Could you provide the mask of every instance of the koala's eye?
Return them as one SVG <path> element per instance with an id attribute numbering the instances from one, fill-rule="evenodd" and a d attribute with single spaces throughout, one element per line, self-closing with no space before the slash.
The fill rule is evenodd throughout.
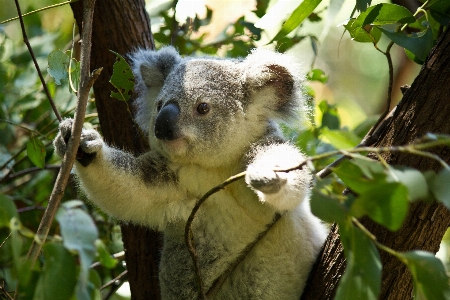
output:
<path id="1" fill-rule="evenodd" d="M 207 114 L 209 112 L 210 108 L 208 103 L 200 103 L 197 107 L 197 112 L 200 114 Z"/>
<path id="2" fill-rule="evenodd" d="M 159 101 L 157 104 L 157 112 L 159 112 L 161 110 L 162 106 L 162 101 Z"/>

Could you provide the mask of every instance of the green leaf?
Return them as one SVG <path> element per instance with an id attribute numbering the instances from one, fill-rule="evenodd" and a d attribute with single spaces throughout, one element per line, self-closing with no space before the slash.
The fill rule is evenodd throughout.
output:
<path id="1" fill-rule="evenodd" d="M 68 79 L 68 74 L 67 72 L 69 64 L 70 59 L 69 56 L 60 50 L 54 50 L 49 54 L 48 59 L 48 66 L 47 70 L 50 76 L 54 78 L 57 85 L 61 85 L 61 80 L 65 80 Z"/>
<path id="2" fill-rule="evenodd" d="M 312 194 L 310 202 L 311 208 L 311 212 L 316 216 L 322 220 L 326 222 L 331 223 L 336 222 L 340 224 L 346 220 L 349 215 L 346 208 L 344 204 L 339 201 L 339 199 L 326 195 L 320 192 L 318 188 L 316 187 L 312 189 Z"/>
<path id="3" fill-rule="evenodd" d="M 319 4 L 323 0 L 304 0 L 294 11 L 291 15 L 285 22 L 280 30 L 272 40 L 270 43 L 277 41 L 284 37 L 300 25 L 314 10 Z"/>
<path id="4" fill-rule="evenodd" d="M 372 0 L 356 0 L 356 4 L 355 8 L 360 11 L 365 11 L 370 4 L 371 4 Z"/>
<path id="5" fill-rule="evenodd" d="M 388 228 L 389 230 L 394 231 L 398 230 L 401 226 L 407 214 L 409 205 L 408 198 L 408 190 L 404 185 L 397 183 L 383 183 L 379 184 L 373 184 L 371 188 L 366 189 L 364 194 L 360 194 L 353 203 L 350 211 L 357 217 L 366 215 L 376 222 Z"/>
<path id="6" fill-rule="evenodd" d="M 388 181 L 398 182 L 402 184 L 407 187 L 410 201 L 424 200 L 429 198 L 429 191 L 427 181 L 423 174 L 419 171 L 415 169 L 411 168 L 403 167 L 390 167 L 390 169 Z"/>
<path id="7" fill-rule="evenodd" d="M 64 245 L 67 249 L 77 251 L 80 258 L 80 265 L 81 269 L 76 289 L 77 298 L 81 300 L 90 299 L 89 284 L 89 268 L 95 258 L 96 252 L 95 242 L 98 237 L 98 231 L 91 217 L 81 208 L 82 202 L 78 200 L 73 200 L 62 204 L 56 215 L 56 218 L 60 225 L 62 237 L 63 237 Z"/>
<path id="8" fill-rule="evenodd" d="M 353 40 L 357 42 L 366 43 L 372 43 L 376 45 L 380 39 L 382 34 L 378 27 L 371 25 L 367 25 L 361 26 L 355 25 L 356 20 L 354 19 L 350 19 L 344 26 L 348 31 Z"/>
<path id="9" fill-rule="evenodd" d="M 446 299 L 450 299 L 450 291 L 449 278 L 441 261 L 431 253 L 423 251 L 410 251 L 412 252 L 398 253 L 399 258 L 408 266 L 413 278 L 415 299 L 439 300 Z"/>
<path id="10" fill-rule="evenodd" d="M 40 168 L 44 168 L 45 164 L 45 160 L 46 152 L 45 146 L 42 142 L 42 141 L 35 137 L 31 137 L 29 141 L 27 143 L 27 154 L 29 158 L 36 166 Z"/>
<path id="11" fill-rule="evenodd" d="M 74 289 L 77 282 L 76 276 L 77 278 L 76 262 L 74 258 L 62 245 L 48 243 L 43 246 L 43 252 L 45 260 L 42 274 L 40 275 L 35 294 L 33 300 L 44 300 L 48 299 L 57 300 L 63 300 L 70 299 L 74 293 Z"/>
<path id="12" fill-rule="evenodd" d="M 307 79 L 310 81 L 318 81 L 322 83 L 326 83 L 328 81 L 329 77 L 330 76 L 326 76 L 325 72 L 323 70 L 319 69 L 312 69 L 307 75 Z"/>
<path id="13" fill-rule="evenodd" d="M 353 148 L 359 144 L 360 140 L 361 139 L 352 132 L 344 130 L 331 130 L 325 127 L 322 131 L 322 135 L 337 149 L 349 149 Z"/>
<path id="14" fill-rule="evenodd" d="M 382 3 L 370 7 L 365 11 L 358 16 L 354 22 L 354 26 L 359 27 L 363 27 L 366 25 L 382 25 L 399 23 L 400 24 L 412 23 L 416 21 L 416 20 L 412 13 L 405 7 L 393 4 L 386 3 Z"/>
<path id="15" fill-rule="evenodd" d="M 359 229 L 355 227 L 351 223 L 344 226 L 340 226 L 341 239 L 344 245 L 344 250 L 346 255 L 347 263 L 346 269 L 341 279 L 334 300 L 362 299 L 367 300 L 377 300 L 380 292 L 381 282 L 381 268 L 382 268 L 378 251 L 372 241 Z"/>
<path id="16" fill-rule="evenodd" d="M 450 209 L 450 171 L 448 168 L 444 168 L 435 176 L 433 181 L 431 184 L 431 190 L 435 198 L 449 209 Z"/>
<path id="17" fill-rule="evenodd" d="M 95 244 L 97 249 L 99 260 L 101 264 L 107 268 L 111 269 L 116 267 L 118 260 L 116 259 L 109 253 L 104 244 L 101 240 L 97 239 Z"/>
<path id="18" fill-rule="evenodd" d="M 17 209 L 13 201 L 6 196 L 2 194 L 0 194 L 0 228 L 3 227 L 9 227 L 12 218 L 16 218 L 17 219 L 19 218 L 18 214 Z"/>
<path id="19" fill-rule="evenodd" d="M 429 25 L 425 24 L 426 28 L 423 32 L 409 34 L 393 32 L 382 28 L 380 29 L 383 33 L 395 43 L 409 51 L 412 55 L 420 61 L 424 62 L 429 52 L 433 46 L 433 36 L 432 31 Z"/>
<path id="20" fill-rule="evenodd" d="M 340 122 L 339 115 L 337 111 L 337 108 L 333 105 L 328 104 L 326 100 L 323 100 L 319 105 L 319 109 L 321 110 L 322 114 L 322 122 L 321 126 L 323 127 L 327 127 L 330 129 L 339 129 L 340 127 Z"/>
<path id="21" fill-rule="evenodd" d="M 134 88 L 134 77 L 130 67 L 123 57 L 119 54 L 115 52 L 110 50 L 112 52 L 116 55 L 116 61 L 113 66 L 113 73 L 109 82 L 113 85 L 116 90 L 111 92 L 111 97 L 115 98 L 122 101 L 128 101 L 131 95 Z"/>
<path id="22" fill-rule="evenodd" d="M 386 183 L 386 171 L 381 162 L 355 157 L 351 160 L 347 160 L 341 163 L 337 168 L 333 169 L 334 173 L 343 181 L 345 185 L 358 194 L 364 194 L 369 190 L 377 183 Z"/>

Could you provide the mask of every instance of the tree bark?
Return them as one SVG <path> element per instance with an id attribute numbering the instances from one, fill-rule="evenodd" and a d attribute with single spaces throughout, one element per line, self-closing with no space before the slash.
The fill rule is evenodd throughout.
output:
<path id="1" fill-rule="evenodd" d="M 448 50 L 450 46 L 450 30 L 447 29 L 436 46 L 431 52 L 421 71 L 396 108 L 391 125 L 386 128 L 381 138 L 375 146 L 382 147 L 408 144 L 419 138 L 428 132 L 450 134 L 450 123 L 448 119 L 450 112 L 450 54 Z M 420 249 L 436 253 L 445 232 L 450 225 L 450 212 L 443 205 L 418 202 L 411 205 L 409 213 L 402 228 L 396 232 L 392 232 L 378 225 L 366 218 L 362 220 L 363 224 L 376 236 L 378 241 L 389 247 L 399 251 L 415 250 Z M 323 250 L 311 272 L 308 283 L 301 300 L 314 299 L 330 299 L 334 297 L 339 280 L 344 272 L 345 266 L 345 259 L 337 228 L 333 226 Z M 407 269 L 400 261 L 386 253 L 380 251 L 383 266 L 381 294 L 379 299 L 412 299 L 412 281 L 411 276 Z M 436 161 L 404 153 L 385 153 L 384 157 L 390 165 L 404 165 L 416 168 L 422 171 L 429 170 L 438 171 L 441 167 Z M 450 152 L 448 147 L 440 147 L 432 150 L 450 164 Z"/>
<path id="2" fill-rule="evenodd" d="M 91 70 L 103 67 L 101 75 L 94 84 L 95 99 L 103 137 L 107 143 L 136 154 L 144 152 L 148 147 L 147 142 L 140 137 L 124 102 L 111 98 L 110 93 L 113 87 L 109 82 L 112 72 L 112 68 L 115 61 L 115 55 L 109 51 L 114 51 L 122 55 L 126 55 L 137 48 L 142 47 L 150 49 L 155 48 L 150 28 L 150 21 L 146 12 L 144 0 L 97 0 L 95 9 L 92 40 Z M 132 299 L 160 299 L 158 276 L 159 250 L 162 246 L 162 240 L 159 234 L 147 228 L 124 223 L 121 227 L 126 256 L 127 267 Z M 82 26 L 82 0 L 71 4 L 72 9 L 79 28 Z M 132 98 L 129 102 L 130 108 L 134 107 Z"/>

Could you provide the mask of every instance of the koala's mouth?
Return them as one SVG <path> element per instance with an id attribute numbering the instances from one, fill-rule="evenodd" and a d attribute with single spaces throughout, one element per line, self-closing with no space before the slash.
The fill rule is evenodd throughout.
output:
<path id="1" fill-rule="evenodd" d="M 183 155 L 186 154 L 188 148 L 188 144 L 186 139 L 184 138 L 179 138 L 175 140 L 160 140 L 160 142 L 165 152 L 169 154 L 173 154 L 177 156 Z"/>

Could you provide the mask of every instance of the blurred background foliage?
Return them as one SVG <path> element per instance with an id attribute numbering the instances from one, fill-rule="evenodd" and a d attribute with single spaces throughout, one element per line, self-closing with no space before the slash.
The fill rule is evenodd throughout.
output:
<path id="1" fill-rule="evenodd" d="M 224 57 L 243 57 L 254 47 L 266 47 L 291 54 L 303 63 L 305 76 L 310 80 L 306 87 L 311 113 L 309 122 L 304 122 L 296 128 L 285 128 L 286 134 L 296 140 L 299 147 L 309 155 L 319 154 L 329 150 L 355 147 L 385 109 L 388 80 L 388 67 L 385 56 L 375 50 L 372 43 L 355 43 L 340 24 L 350 18 L 355 4 L 353 0 L 324 0 L 302 24 L 286 37 L 274 43 L 268 44 L 279 30 L 283 22 L 302 1 L 251 0 L 235 1 L 207 0 L 187 1 L 147 0 L 147 10 L 151 19 L 153 36 L 158 48 L 164 45 L 173 45 L 184 55 L 216 55 Z M 23 41 L 19 21 L 0 24 L 0 198 L 13 200 L 19 214 L 22 238 L 10 237 L 10 231 L 7 227 L 0 228 L 0 285 L 6 284 L 8 291 L 15 290 L 16 264 L 12 249 L 24 257 L 31 241 L 24 229 L 36 231 L 45 208 L 57 173 L 59 160 L 54 157 L 51 142 L 57 131 L 57 122 L 44 93 L 29 53 Z M 47 72 L 49 55 L 54 49 L 70 50 L 74 23 L 72 12 L 68 4 L 36 13 L 24 18 L 27 33 L 38 62 L 60 113 L 72 117 L 77 98 L 64 79 L 59 86 Z M 76 204 L 76 208 L 89 213 L 95 221 L 103 246 L 98 246 L 96 259 L 102 261 L 102 266 L 95 268 L 100 283 L 104 284 L 123 273 L 124 267 L 120 253 L 123 249 L 119 227 L 106 215 L 90 206 Z M 421 67 L 408 59 L 401 47 L 393 46 L 394 73 L 393 106 L 401 99 L 400 85 L 411 84 Z M 28 148 L 34 137 L 40 140 L 45 148 L 45 166 L 42 171 L 30 160 Z M 0 0 L 0 22 L 16 16 L 17 12 L 13 1 Z M 124 276 L 114 285 L 102 291 L 102 298 L 117 299 L 127 297 L 126 292 L 114 293 L 127 280 Z M 59 3 L 55 0 L 33 1 L 21 0 L 22 13 Z M 89 104 L 86 126 L 98 126 L 95 105 L 92 100 Z M 450 234 L 446 234 L 440 256 L 449 265 Z M 75 185 L 71 184 L 65 194 L 64 201 L 78 198 Z M 59 226 L 53 226 L 51 241 L 57 241 L 61 234 Z M 107 262 L 110 253 L 118 253 L 119 263 Z M 390 41 L 383 36 L 378 46 L 384 50 Z M 38 283 L 26 278 L 28 290 L 33 290 Z M 321 169 L 334 159 L 317 162 L 316 168 Z M 336 192 L 343 191 L 343 184 L 335 183 Z M 47 249 L 47 253 L 59 253 L 60 249 Z M 33 270 L 30 277 L 36 276 L 41 270 Z M 371 5 L 384 2 L 373 0 Z M 78 58 L 76 48 L 73 57 Z"/>

